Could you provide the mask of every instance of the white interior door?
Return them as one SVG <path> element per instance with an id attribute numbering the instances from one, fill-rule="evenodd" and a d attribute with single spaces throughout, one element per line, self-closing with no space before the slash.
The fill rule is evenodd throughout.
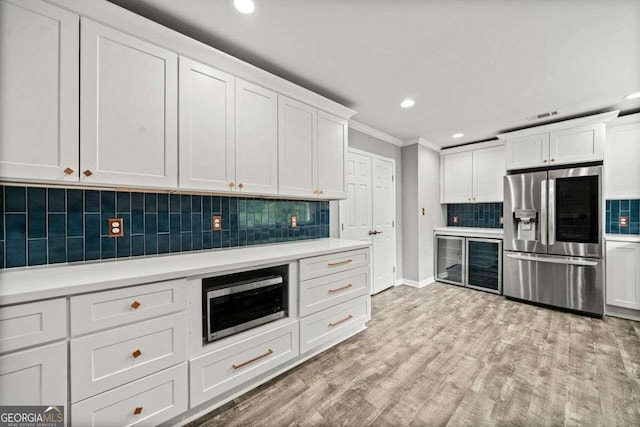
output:
<path id="1" fill-rule="evenodd" d="M 373 199 L 372 207 L 374 231 L 373 240 L 373 293 L 377 293 L 394 285 L 395 253 L 395 230 L 394 226 L 395 200 L 393 176 L 394 172 L 394 165 L 392 161 L 374 158 L 373 163 Z"/>
<path id="2" fill-rule="evenodd" d="M 372 255 L 372 275 L 373 279 L 372 293 L 377 293 L 395 284 L 395 187 L 393 179 L 395 164 L 392 160 L 351 149 L 347 155 L 347 199 L 340 202 L 341 238 L 373 242 Z"/>

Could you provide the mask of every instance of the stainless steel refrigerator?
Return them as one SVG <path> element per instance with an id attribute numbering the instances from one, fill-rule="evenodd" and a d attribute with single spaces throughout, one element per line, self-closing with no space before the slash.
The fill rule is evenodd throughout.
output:
<path id="1" fill-rule="evenodd" d="M 504 177 L 504 220 L 503 293 L 509 297 L 578 311 L 602 317 L 604 310 L 604 289 L 602 169 L 601 165 L 520 173 L 515 172 Z"/>

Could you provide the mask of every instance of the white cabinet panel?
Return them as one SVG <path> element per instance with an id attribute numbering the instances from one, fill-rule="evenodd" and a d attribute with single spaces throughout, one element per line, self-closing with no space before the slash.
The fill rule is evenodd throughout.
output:
<path id="1" fill-rule="evenodd" d="M 443 170 L 442 179 L 442 203 L 463 203 L 472 201 L 472 194 L 473 188 L 472 179 L 473 155 L 471 150 L 466 152 L 457 153 L 442 156 L 442 166 Z"/>
<path id="2" fill-rule="evenodd" d="M 370 268 L 368 266 L 357 269 L 329 275 L 313 279 L 300 282 L 299 309 L 300 316 L 306 316 L 363 295 L 368 295 L 370 292 Z"/>
<path id="3" fill-rule="evenodd" d="M 233 191 L 235 187 L 229 187 L 235 180 L 235 156 L 234 77 L 213 68 L 180 56 L 179 103 L 180 108 L 179 145 L 180 158 L 179 177 L 179 187 L 185 189 L 224 191 Z"/>
<path id="4" fill-rule="evenodd" d="M 506 173 L 505 164 L 505 146 L 499 146 L 476 150 L 473 151 L 473 201 L 478 203 L 483 202 L 502 202 L 504 197 L 503 192 L 503 178 Z"/>
<path id="5" fill-rule="evenodd" d="M 607 199 L 631 199 L 640 198 L 640 123 L 634 123 L 625 125 L 612 127 L 607 128 L 606 149 L 606 158 L 605 167 L 606 177 L 605 182 Z"/>
<path id="6" fill-rule="evenodd" d="M 6 352 L 25 347 L 61 339 L 66 336 L 67 322 L 67 310 L 65 297 L 57 299 L 9 306 L 0 308 L 0 353 Z"/>
<path id="7" fill-rule="evenodd" d="M 346 198 L 345 179 L 346 173 L 345 169 L 348 138 L 348 121 L 319 110 L 317 130 L 318 134 L 317 163 L 317 184 L 318 194 L 320 198 L 339 199 Z"/>
<path id="8" fill-rule="evenodd" d="M 332 253 L 332 254 L 301 259 L 299 263 L 300 267 L 300 280 L 306 280 L 318 277 L 366 266 L 370 265 L 370 248 L 351 251 Z"/>
<path id="9" fill-rule="evenodd" d="M 552 165 L 596 161 L 602 160 L 604 156 L 604 149 L 605 127 L 603 123 L 594 125 L 563 130 L 550 133 L 549 146 L 549 163 Z"/>
<path id="10" fill-rule="evenodd" d="M 81 34 L 81 182 L 88 184 L 99 184 L 175 188 L 177 184 L 177 57 L 174 53 L 87 19 L 81 19 Z"/>
<path id="11" fill-rule="evenodd" d="M 316 197 L 317 189 L 317 109 L 283 96 L 278 96 L 278 120 L 279 194 L 289 196 L 297 196 L 307 198 Z"/>
<path id="12" fill-rule="evenodd" d="M 547 166 L 549 159 L 549 133 L 543 133 L 524 137 L 507 140 L 505 144 L 506 148 L 506 169 L 510 170 L 515 169 L 530 168 L 534 167 Z"/>
<path id="13" fill-rule="evenodd" d="M 78 51 L 79 37 L 78 16 L 43 2 L 32 0 L 0 1 L 0 125 L 0 178 L 9 179 L 45 181 L 78 181 L 79 173 L 78 161 L 79 127 L 78 105 L 79 101 L 79 65 Z"/>
<path id="14" fill-rule="evenodd" d="M 632 309 L 640 310 L 640 243 L 614 242 L 610 241 L 606 243 L 606 298 L 607 304 Z"/>
<path id="15" fill-rule="evenodd" d="M 236 78 L 236 157 L 235 161 L 236 169 L 236 178 L 239 192 L 276 195 L 278 191 L 278 130 L 277 126 L 278 102 L 276 93 Z"/>
<path id="16" fill-rule="evenodd" d="M 0 357 L 0 405 L 66 405 L 67 397 L 67 345 L 65 341 L 55 344 L 36 348 L 6 355 Z"/>

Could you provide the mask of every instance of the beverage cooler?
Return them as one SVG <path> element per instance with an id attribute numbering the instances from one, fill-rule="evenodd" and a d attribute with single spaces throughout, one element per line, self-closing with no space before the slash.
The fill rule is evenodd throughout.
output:
<path id="1" fill-rule="evenodd" d="M 463 286 L 498 294 L 502 294 L 502 240 L 496 239 L 435 235 L 435 243 L 435 277 L 437 281 Z"/>

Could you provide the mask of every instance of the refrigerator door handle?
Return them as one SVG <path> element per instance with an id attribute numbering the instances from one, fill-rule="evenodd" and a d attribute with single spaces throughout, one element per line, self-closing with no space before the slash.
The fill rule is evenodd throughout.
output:
<path id="1" fill-rule="evenodd" d="M 555 243 L 556 226 L 555 219 L 555 179 L 549 179 L 548 202 L 548 245 L 554 245 Z"/>
<path id="2" fill-rule="evenodd" d="M 582 266 L 597 266 L 598 262 L 593 261 L 572 259 L 550 257 L 536 256 L 516 254 L 506 254 L 507 257 L 520 260 L 536 262 L 541 262 L 559 264 L 564 264 Z"/>
<path id="3" fill-rule="evenodd" d="M 540 240 L 543 246 L 547 244 L 547 179 L 541 181 L 541 198 L 540 221 Z"/>

